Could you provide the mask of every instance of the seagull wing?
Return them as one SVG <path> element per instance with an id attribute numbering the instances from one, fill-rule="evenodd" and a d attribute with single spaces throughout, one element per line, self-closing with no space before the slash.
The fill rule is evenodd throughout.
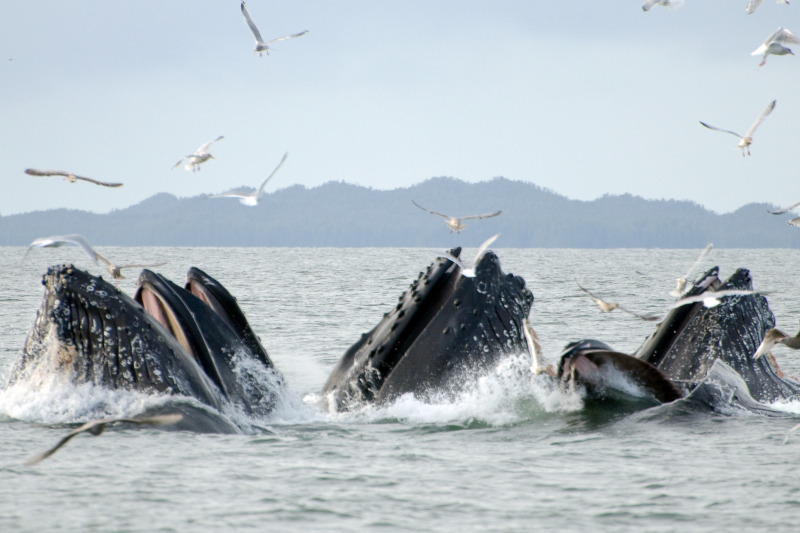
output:
<path id="1" fill-rule="evenodd" d="M 668 309 L 676 308 L 685 305 L 692 304 L 703 301 L 710 298 L 714 298 L 718 299 L 730 296 L 753 295 L 754 294 L 766 295 L 770 292 L 761 291 L 739 290 L 724 290 L 722 291 L 707 291 L 698 295 L 684 298 L 677 301 L 668 306 Z"/>
<path id="2" fill-rule="evenodd" d="M 253 21 L 247 9 L 244 0 L 241 4 L 241 10 L 245 20 L 246 25 L 247 25 L 253 34 L 257 43 L 262 44 L 264 43 L 263 39 L 257 27 Z"/>
<path id="3" fill-rule="evenodd" d="M 288 156 L 288 152 L 286 152 L 280 162 L 272 172 L 265 180 L 262 184 L 257 192 L 255 198 L 260 199 L 263 195 L 264 188 L 269 180 L 273 177 L 278 170 L 283 164 Z"/>
<path id="4" fill-rule="evenodd" d="M 72 431 L 65 437 L 60 440 L 55 446 L 44 452 L 31 458 L 25 462 L 25 466 L 32 466 L 51 456 L 74 437 L 85 432 L 89 432 L 95 435 L 99 435 L 104 429 L 105 425 L 105 421 L 99 420 L 93 420 Z"/>
<path id="5" fill-rule="evenodd" d="M 651 314 L 641 315 L 631 311 L 617 304 L 617 308 L 624 312 L 625 312 L 645 321 L 655 321 L 660 320 L 658 316 Z"/>
<path id="6" fill-rule="evenodd" d="M 773 110 L 776 104 L 776 100 L 773 100 L 762 113 L 759 117 L 753 124 L 747 132 L 745 137 L 752 137 L 752 136 L 756 129 L 760 124 Z"/>
<path id="7" fill-rule="evenodd" d="M 655 6 L 659 4 L 661 0 L 647 0 L 642 6 L 642 10 L 646 12 L 653 8 Z"/>
<path id="8" fill-rule="evenodd" d="M 450 219 L 451 217 L 440 213 L 431 211 L 417 204 L 416 203 L 416 202 L 412 200 L 412 203 L 419 208 L 431 214 L 437 215 L 446 219 Z"/>
<path id="9" fill-rule="evenodd" d="M 746 9 L 746 14 L 751 14 L 755 12 L 764 0 L 750 0 Z"/>
<path id="10" fill-rule="evenodd" d="M 29 249 L 33 247 L 58 247 L 64 244 L 72 244 L 81 247 L 86 254 L 96 264 L 98 261 L 97 255 L 83 236 L 76 234 L 70 234 L 72 235 L 58 236 L 54 236 L 36 239 L 29 245 Z"/>
<path id="11" fill-rule="evenodd" d="M 493 213 L 480 215 L 475 215 L 463 217 L 460 217 L 460 220 L 479 219 L 489 218 L 494 217 L 499 215 L 503 212 L 502 211 L 498 211 Z"/>
<path id="12" fill-rule="evenodd" d="M 574 280 L 576 284 L 579 288 L 581 290 L 585 293 L 590 296 L 590 297 L 593 301 L 598 300 L 602 301 L 602 299 L 601 299 L 586 289 L 579 285 L 576 279 L 574 279 Z"/>
<path id="13" fill-rule="evenodd" d="M 34 176 L 67 176 L 70 174 L 64 171 L 48 170 L 26 169 L 24 173 Z"/>
<path id="14" fill-rule="evenodd" d="M 38 463 L 52 455 L 74 437 L 82 433 L 88 432 L 94 435 L 99 435 L 104 431 L 106 424 L 117 422 L 144 425 L 162 426 L 176 423 L 182 419 L 182 415 L 178 414 L 173 414 L 169 415 L 159 415 L 151 417 L 130 419 L 124 418 L 97 420 L 93 420 L 70 432 L 67 436 L 63 438 L 52 448 L 24 462 L 27 467 Z"/>
<path id="15" fill-rule="evenodd" d="M 499 233 L 487 239 L 484 243 L 482 243 L 477 252 L 473 263 L 475 267 L 476 267 L 481 257 L 485 251 L 488 247 L 490 245 L 499 237 Z"/>
<path id="16" fill-rule="evenodd" d="M 172 168 L 173 170 L 181 165 L 185 158 L 181 158 Z"/>
<path id="17" fill-rule="evenodd" d="M 688 271 L 684 278 L 688 280 L 690 275 L 694 270 L 710 252 L 713 247 L 713 243 L 708 243 L 695 262 Z"/>
<path id="18" fill-rule="evenodd" d="M 712 126 L 709 125 L 701 121 L 700 120 L 700 124 L 709 129 L 717 131 L 725 132 L 733 135 L 740 139 L 744 138 L 743 137 L 736 133 L 731 131 L 722 129 Z"/>
<path id="19" fill-rule="evenodd" d="M 219 137 L 213 140 L 207 142 L 200 146 L 197 150 L 194 155 L 200 155 L 205 154 L 207 150 L 210 146 L 211 144 L 224 138 L 224 136 L 219 136 Z"/>
<path id="20" fill-rule="evenodd" d="M 133 264 L 121 265 L 117 266 L 118 269 L 133 268 L 152 268 L 159 267 L 163 266 L 167 264 L 167 262 L 162 262 L 157 264 Z"/>
<path id="21" fill-rule="evenodd" d="M 789 336 L 779 330 L 773 328 L 766 333 L 763 339 L 754 355 L 754 359 L 759 359 L 770 351 L 775 345 L 779 339 L 788 337 Z"/>
<path id="22" fill-rule="evenodd" d="M 276 42 L 290 39 L 301 36 L 309 32 L 307 31 L 309 30 L 304 30 L 304 31 L 292 34 L 277 38 L 271 40 L 266 43 L 267 45 Z"/>
<path id="23" fill-rule="evenodd" d="M 792 226 L 799 227 L 800 227 L 800 217 L 799 217 L 788 221 L 787 223 Z"/>
<path id="24" fill-rule="evenodd" d="M 780 28 L 770 36 L 765 43 L 767 45 L 772 42 L 783 44 L 800 44 L 800 39 L 788 29 Z"/>
<path id="25" fill-rule="evenodd" d="M 785 213 L 785 212 L 793 210 L 797 207 L 800 206 L 800 201 L 789 206 L 780 209 L 775 211 L 768 211 L 768 213 L 776 215 Z"/>
<path id="26" fill-rule="evenodd" d="M 108 187 L 119 187 L 123 186 L 123 183 L 115 183 L 103 182 L 99 181 L 89 178 L 74 175 L 75 179 L 82 180 L 98 185 Z"/>
<path id="27" fill-rule="evenodd" d="M 99 254 L 95 252 L 95 254 L 97 258 L 98 259 L 107 265 L 111 267 L 112 266 L 114 266 L 110 261 Z"/>
<path id="28" fill-rule="evenodd" d="M 237 191 L 236 190 L 216 195 L 207 196 L 209 198 L 242 198 L 240 199 L 249 198 L 255 198 L 257 193 L 256 191 L 248 193 Z"/>

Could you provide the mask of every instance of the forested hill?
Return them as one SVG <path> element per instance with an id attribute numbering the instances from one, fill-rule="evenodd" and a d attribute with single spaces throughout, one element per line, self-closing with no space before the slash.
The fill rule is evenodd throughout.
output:
<path id="1" fill-rule="evenodd" d="M 475 246 L 496 232 L 503 235 L 496 245 L 502 247 L 605 248 L 624 247 L 699 248 L 712 241 L 717 247 L 800 247 L 800 229 L 786 225 L 789 215 L 769 216 L 767 204 L 749 204 L 730 214 L 718 215 L 688 201 L 647 200 L 629 195 L 607 196 L 591 201 L 571 200 L 530 183 L 497 178 L 486 182 L 468 183 L 452 178 L 433 178 L 412 187 L 383 191 L 334 181 L 311 189 L 296 185 L 265 195 L 257 207 L 247 207 L 232 199 L 212 199 L 202 196 L 181 199 L 162 193 L 130 207 L 102 215 L 64 208 L 0 217 L 0 245 L 26 245 L 38 237 L 79 232 L 95 245 L 146 246 L 268 246 L 291 247 L 437 247 L 457 245 Z M 497 218 L 466 221 L 468 227 L 461 235 L 451 234 L 441 218 L 425 213 L 411 203 L 412 199 L 428 209 L 458 216 L 504 211 Z"/>

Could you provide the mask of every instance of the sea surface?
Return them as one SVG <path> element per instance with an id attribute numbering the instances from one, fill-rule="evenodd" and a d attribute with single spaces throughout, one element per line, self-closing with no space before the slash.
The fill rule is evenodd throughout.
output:
<path id="1" fill-rule="evenodd" d="M 667 415 L 658 408 L 635 412 L 584 407 L 581 395 L 563 393 L 525 371 L 531 365 L 528 354 L 511 357 L 455 395 L 430 404 L 407 395 L 391 405 L 348 413 L 330 413 L 317 406 L 317 394 L 340 355 L 391 308 L 408 285 L 441 249 L 143 248 L 99 247 L 98 251 L 118 264 L 169 262 L 157 270 L 181 285 L 188 266 L 200 266 L 233 293 L 289 386 L 276 411 L 266 419 L 240 421 L 246 432 L 240 435 L 209 435 L 122 426 L 108 428 L 101 436 L 79 435 L 52 457 L 30 468 L 23 461 L 55 444 L 74 426 L 93 418 L 136 414 L 161 398 L 54 381 L 43 390 L 4 386 L 42 301 L 41 276 L 49 265 L 67 262 L 103 275 L 77 248 L 34 249 L 21 264 L 24 248 L 0 248 L 0 417 L 0 531 L 326 531 L 797 531 L 800 527 L 800 431 L 783 444 L 788 431 L 800 421 L 800 403 L 776 404 L 777 416 L 691 412 Z M 700 250 L 616 249 L 609 250 L 497 249 L 504 271 L 523 276 L 536 297 L 530 318 L 551 363 L 567 342 L 593 337 L 631 354 L 656 326 L 619 312 L 601 313 L 573 281 L 636 312 L 663 313 L 676 279 L 688 270 Z M 778 327 L 794 335 L 800 316 L 799 250 L 713 250 L 700 269 L 718 265 L 724 278 L 740 266 L 750 269 L 757 289 L 766 290 Z M 773 351 L 785 373 L 800 376 L 799 355 L 782 347 Z M 134 268 L 119 288 L 132 295 L 138 274 Z M 471 259 L 476 249 L 467 247 L 462 256 Z"/>

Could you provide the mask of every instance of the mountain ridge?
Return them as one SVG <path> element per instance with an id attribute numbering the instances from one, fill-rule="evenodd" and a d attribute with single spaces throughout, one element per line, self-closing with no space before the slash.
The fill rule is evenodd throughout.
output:
<path id="1" fill-rule="evenodd" d="M 719 215 L 693 202 L 676 200 L 649 200 L 629 194 L 603 196 L 592 201 L 572 200 L 529 182 L 515 181 L 500 177 L 472 184 L 451 177 L 436 177 L 406 188 L 382 190 L 334 180 L 310 189 L 296 184 L 265 195 L 257 207 L 248 207 L 230 199 L 211 199 L 206 195 L 182 198 L 161 192 L 129 207 L 101 214 L 62 208 L 0 217 L 0 246 L 25 246 L 38 237 L 79 232 L 95 245 L 147 246 L 402 247 L 436 247 L 458 245 L 466 238 L 474 246 L 495 233 L 502 233 L 499 247 L 590 248 L 699 248 L 712 241 L 719 248 L 784 248 L 800 246 L 800 232 L 784 223 L 791 215 L 772 216 L 766 212 L 771 206 L 761 203 L 750 203 L 730 213 Z M 451 235 L 441 219 L 416 208 L 411 201 L 438 212 L 460 216 L 503 210 L 503 215 L 490 219 L 467 221 L 463 236 Z"/>

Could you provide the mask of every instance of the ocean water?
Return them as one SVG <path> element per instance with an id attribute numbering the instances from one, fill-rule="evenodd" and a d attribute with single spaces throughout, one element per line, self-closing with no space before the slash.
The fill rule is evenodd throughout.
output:
<path id="1" fill-rule="evenodd" d="M 52 446 L 77 424 L 98 416 L 135 415 L 163 398 L 75 385 L 54 379 L 41 391 L 19 386 L 0 389 L 0 531 L 474 531 L 624 531 L 797 530 L 800 507 L 800 433 L 783 443 L 788 430 L 800 421 L 800 404 L 775 405 L 784 415 L 672 413 L 657 409 L 634 412 L 584 407 L 580 395 L 562 393 L 525 371 L 531 363 L 526 353 L 507 360 L 452 397 L 426 402 L 407 396 L 384 408 L 369 407 L 354 413 L 330 413 L 316 406 L 316 395 L 342 352 L 379 321 L 403 290 L 437 255 L 433 249 L 101 248 L 97 250 L 119 264 L 168 261 L 159 271 L 179 283 L 189 266 L 199 266 L 224 284 L 237 299 L 290 388 L 273 414 L 261 420 L 238 420 L 246 431 L 240 435 L 208 435 L 113 426 L 100 436 L 79 435 L 52 457 L 33 467 L 22 466 L 27 458 Z M 699 250 L 570 250 L 498 248 L 503 270 L 523 276 L 536 297 L 530 318 L 551 363 L 568 341 L 594 337 L 621 351 L 632 353 L 655 326 L 621 313 L 601 314 L 572 281 L 638 312 L 663 312 L 675 280 L 694 262 Z M 65 261 L 101 274 L 76 248 L 34 250 L 22 264 L 23 248 L 2 248 L 0 260 L 0 383 L 5 383 L 42 299 L 41 275 L 51 265 Z M 772 291 L 768 298 L 779 327 L 793 334 L 800 316 L 800 289 L 795 268 L 800 262 L 800 250 L 715 250 L 700 268 L 720 265 L 723 278 L 739 267 L 750 268 L 757 288 Z M 800 358 L 780 347 L 773 352 L 786 373 L 800 376 Z M 139 272 L 131 271 L 119 287 L 131 295 Z"/>

